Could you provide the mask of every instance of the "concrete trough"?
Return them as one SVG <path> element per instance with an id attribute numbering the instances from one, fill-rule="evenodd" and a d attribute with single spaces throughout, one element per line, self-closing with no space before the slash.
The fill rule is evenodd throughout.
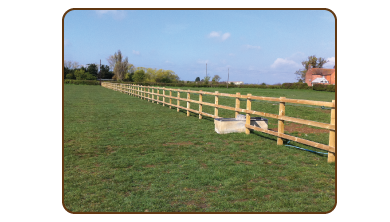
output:
<path id="1" fill-rule="evenodd" d="M 215 130 L 218 134 L 237 133 L 245 132 L 245 126 L 246 120 L 242 116 L 246 117 L 243 115 L 241 115 L 237 117 L 239 118 L 222 118 L 214 119 L 215 126 Z M 263 129 L 268 129 L 268 119 L 267 119 L 260 117 L 253 117 L 252 119 L 251 117 L 250 125 L 262 128 Z"/>

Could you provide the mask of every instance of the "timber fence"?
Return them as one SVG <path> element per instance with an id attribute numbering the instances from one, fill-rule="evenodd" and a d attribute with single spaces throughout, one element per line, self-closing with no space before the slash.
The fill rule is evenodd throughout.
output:
<path id="1" fill-rule="evenodd" d="M 273 135 L 277 137 L 277 145 L 283 145 L 283 139 L 287 139 L 293 141 L 311 146 L 323 150 L 328 151 L 328 162 L 334 162 L 336 150 L 335 141 L 336 137 L 335 130 L 335 99 L 331 102 L 304 100 L 294 99 L 290 99 L 283 97 L 277 98 L 271 97 L 253 96 L 252 94 L 242 95 L 240 93 L 232 94 L 213 92 L 186 90 L 161 87 L 146 86 L 118 83 L 102 82 L 103 87 L 131 95 L 146 100 L 169 106 L 169 108 L 176 107 L 178 113 L 180 109 L 187 110 L 187 116 L 190 116 L 190 112 L 199 114 L 199 120 L 204 116 L 215 118 L 223 118 L 218 115 L 218 109 L 223 109 L 235 111 L 235 117 L 241 112 L 246 114 L 246 134 L 250 134 L 250 129 Z M 331 112 L 330 123 L 325 123 L 285 116 L 285 103 L 291 103 L 316 106 L 331 107 Z M 329 141 L 328 145 L 319 143 L 290 135 L 284 134 L 284 121 L 288 121 L 292 122 L 321 128 L 329 130 Z M 276 119 L 278 120 L 278 132 L 250 125 L 251 114 Z M 252 110 L 252 100 L 259 100 L 279 102 L 279 115 Z M 235 107 L 219 105 L 219 97 L 228 97 L 235 98 Z M 203 95 L 208 95 L 215 96 L 215 103 L 203 102 Z M 214 115 L 212 114 L 203 112 L 203 105 L 214 107 Z M 246 99 L 246 109 L 240 109 L 240 100 Z M 191 109 L 190 107 L 191 103 L 199 104 L 199 110 Z M 199 95 L 199 100 L 191 100 L 191 93 Z M 187 102 L 186 107 L 180 105 L 180 101 Z M 180 93 L 186 93 L 186 97 L 180 97 Z M 172 104 L 172 99 L 176 100 L 178 104 Z M 172 96 L 172 92 L 176 92 L 178 96 Z M 163 94 L 159 94 L 160 90 L 162 90 Z M 169 96 L 165 93 L 169 90 Z M 169 102 L 165 100 L 169 98 Z M 159 99 L 161 95 L 162 100 Z"/>

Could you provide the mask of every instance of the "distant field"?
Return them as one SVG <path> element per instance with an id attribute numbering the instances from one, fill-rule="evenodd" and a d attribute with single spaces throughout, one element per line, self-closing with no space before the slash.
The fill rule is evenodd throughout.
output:
<path id="1" fill-rule="evenodd" d="M 98 86 L 72 85 L 64 85 L 64 206 L 71 212 L 326 212 L 331 210 L 335 203 L 335 164 L 328 164 L 325 156 L 283 146 L 276 146 L 276 137 L 255 131 L 249 135 L 242 133 L 220 135 L 215 133 L 213 119 L 205 117 L 201 121 L 194 113 L 188 118 L 184 111 L 177 113 L 176 109 L 166 107 Z M 277 97 L 330 101 L 335 97 L 335 93 L 306 90 L 258 89 L 204 89 L 194 88 L 193 90 L 215 91 Z M 286 115 L 328 123 L 330 119 L 330 111 L 316 107 L 294 106 L 286 103 Z M 286 124 L 286 131 L 290 134 L 321 143 L 327 144 L 328 133 L 315 128 L 296 124 Z M 278 106 L 268 102 L 255 101 L 251 104 L 253 110 L 278 114 Z M 234 106 L 234 99 L 219 97 L 219 104 Z M 235 112 L 219 109 L 219 115 L 225 117 L 233 117 Z M 214 96 L 204 96 L 204 102 L 214 102 Z M 202 106 L 204 112 L 213 113 L 213 107 Z M 270 119 L 270 128 L 275 128 L 277 122 Z M 293 143 L 300 147 L 321 151 L 301 144 Z M 197 104 L 191 104 L 191 108 L 197 109 Z M 196 95 L 191 95 L 191 99 L 198 99 Z M 245 108 L 245 100 L 240 103 Z"/>

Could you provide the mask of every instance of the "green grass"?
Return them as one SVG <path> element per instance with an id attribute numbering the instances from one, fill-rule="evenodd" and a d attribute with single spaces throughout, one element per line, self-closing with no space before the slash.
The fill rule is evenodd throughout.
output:
<path id="1" fill-rule="evenodd" d="M 335 206 L 335 164 L 327 164 L 327 157 L 284 146 L 276 146 L 276 137 L 255 131 L 249 135 L 238 133 L 220 135 L 215 133 L 213 119 L 205 117 L 200 121 L 195 113 L 188 117 L 184 111 L 177 112 L 175 108 L 170 109 L 147 101 L 98 86 L 64 85 L 64 206 L 71 212 L 328 212 Z M 257 95 L 330 101 L 334 98 L 334 93 L 291 90 L 229 89 L 216 91 L 234 93 L 239 91 L 243 94 L 250 93 Z M 317 112 L 313 114 L 306 110 L 315 108 L 286 105 L 286 115 L 319 121 L 329 122 L 329 113 Z M 253 102 L 252 109 L 276 114 L 279 107 L 270 103 Z M 309 134 L 304 138 L 327 144 L 327 133 Z M 219 98 L 220 104 L 234 106 L 234 99 Z M 232 117 L 234 112 L 219 109 L 219 115 L 225 117 Z M 213 102 L 213 97 L 204 96 L 204 101 Z M 213 113 L 213 107 L 209 110 L 204 106 L 204 112 Z M 299 144 L 293 144 L 305 148 L 315 149 Z M 191 103 L 191 108 L 197 109 L 197 105 Z M 197 99 L 196 95 L 191 95 L 191 99 Z M 245 100 L 240 104 L 245 107 Z"/>

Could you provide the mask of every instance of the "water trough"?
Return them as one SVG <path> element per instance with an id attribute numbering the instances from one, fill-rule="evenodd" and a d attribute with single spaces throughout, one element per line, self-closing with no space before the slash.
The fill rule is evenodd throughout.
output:
<path id="1" fill-rule="evenodd" d="M 245 127 L 246 119 L 245 115 L 238 114 L 237 118 L 220 118 L 214 119 L 215 129 L 215 130 L 218 134 L 237 133 L 245 132 Z M 268 129 L 268 119 L 266 119 L 262 117 L 252 117 L 250 121 L 250 125 L 251 125 L 262 128 L 263 129 Z"/>

